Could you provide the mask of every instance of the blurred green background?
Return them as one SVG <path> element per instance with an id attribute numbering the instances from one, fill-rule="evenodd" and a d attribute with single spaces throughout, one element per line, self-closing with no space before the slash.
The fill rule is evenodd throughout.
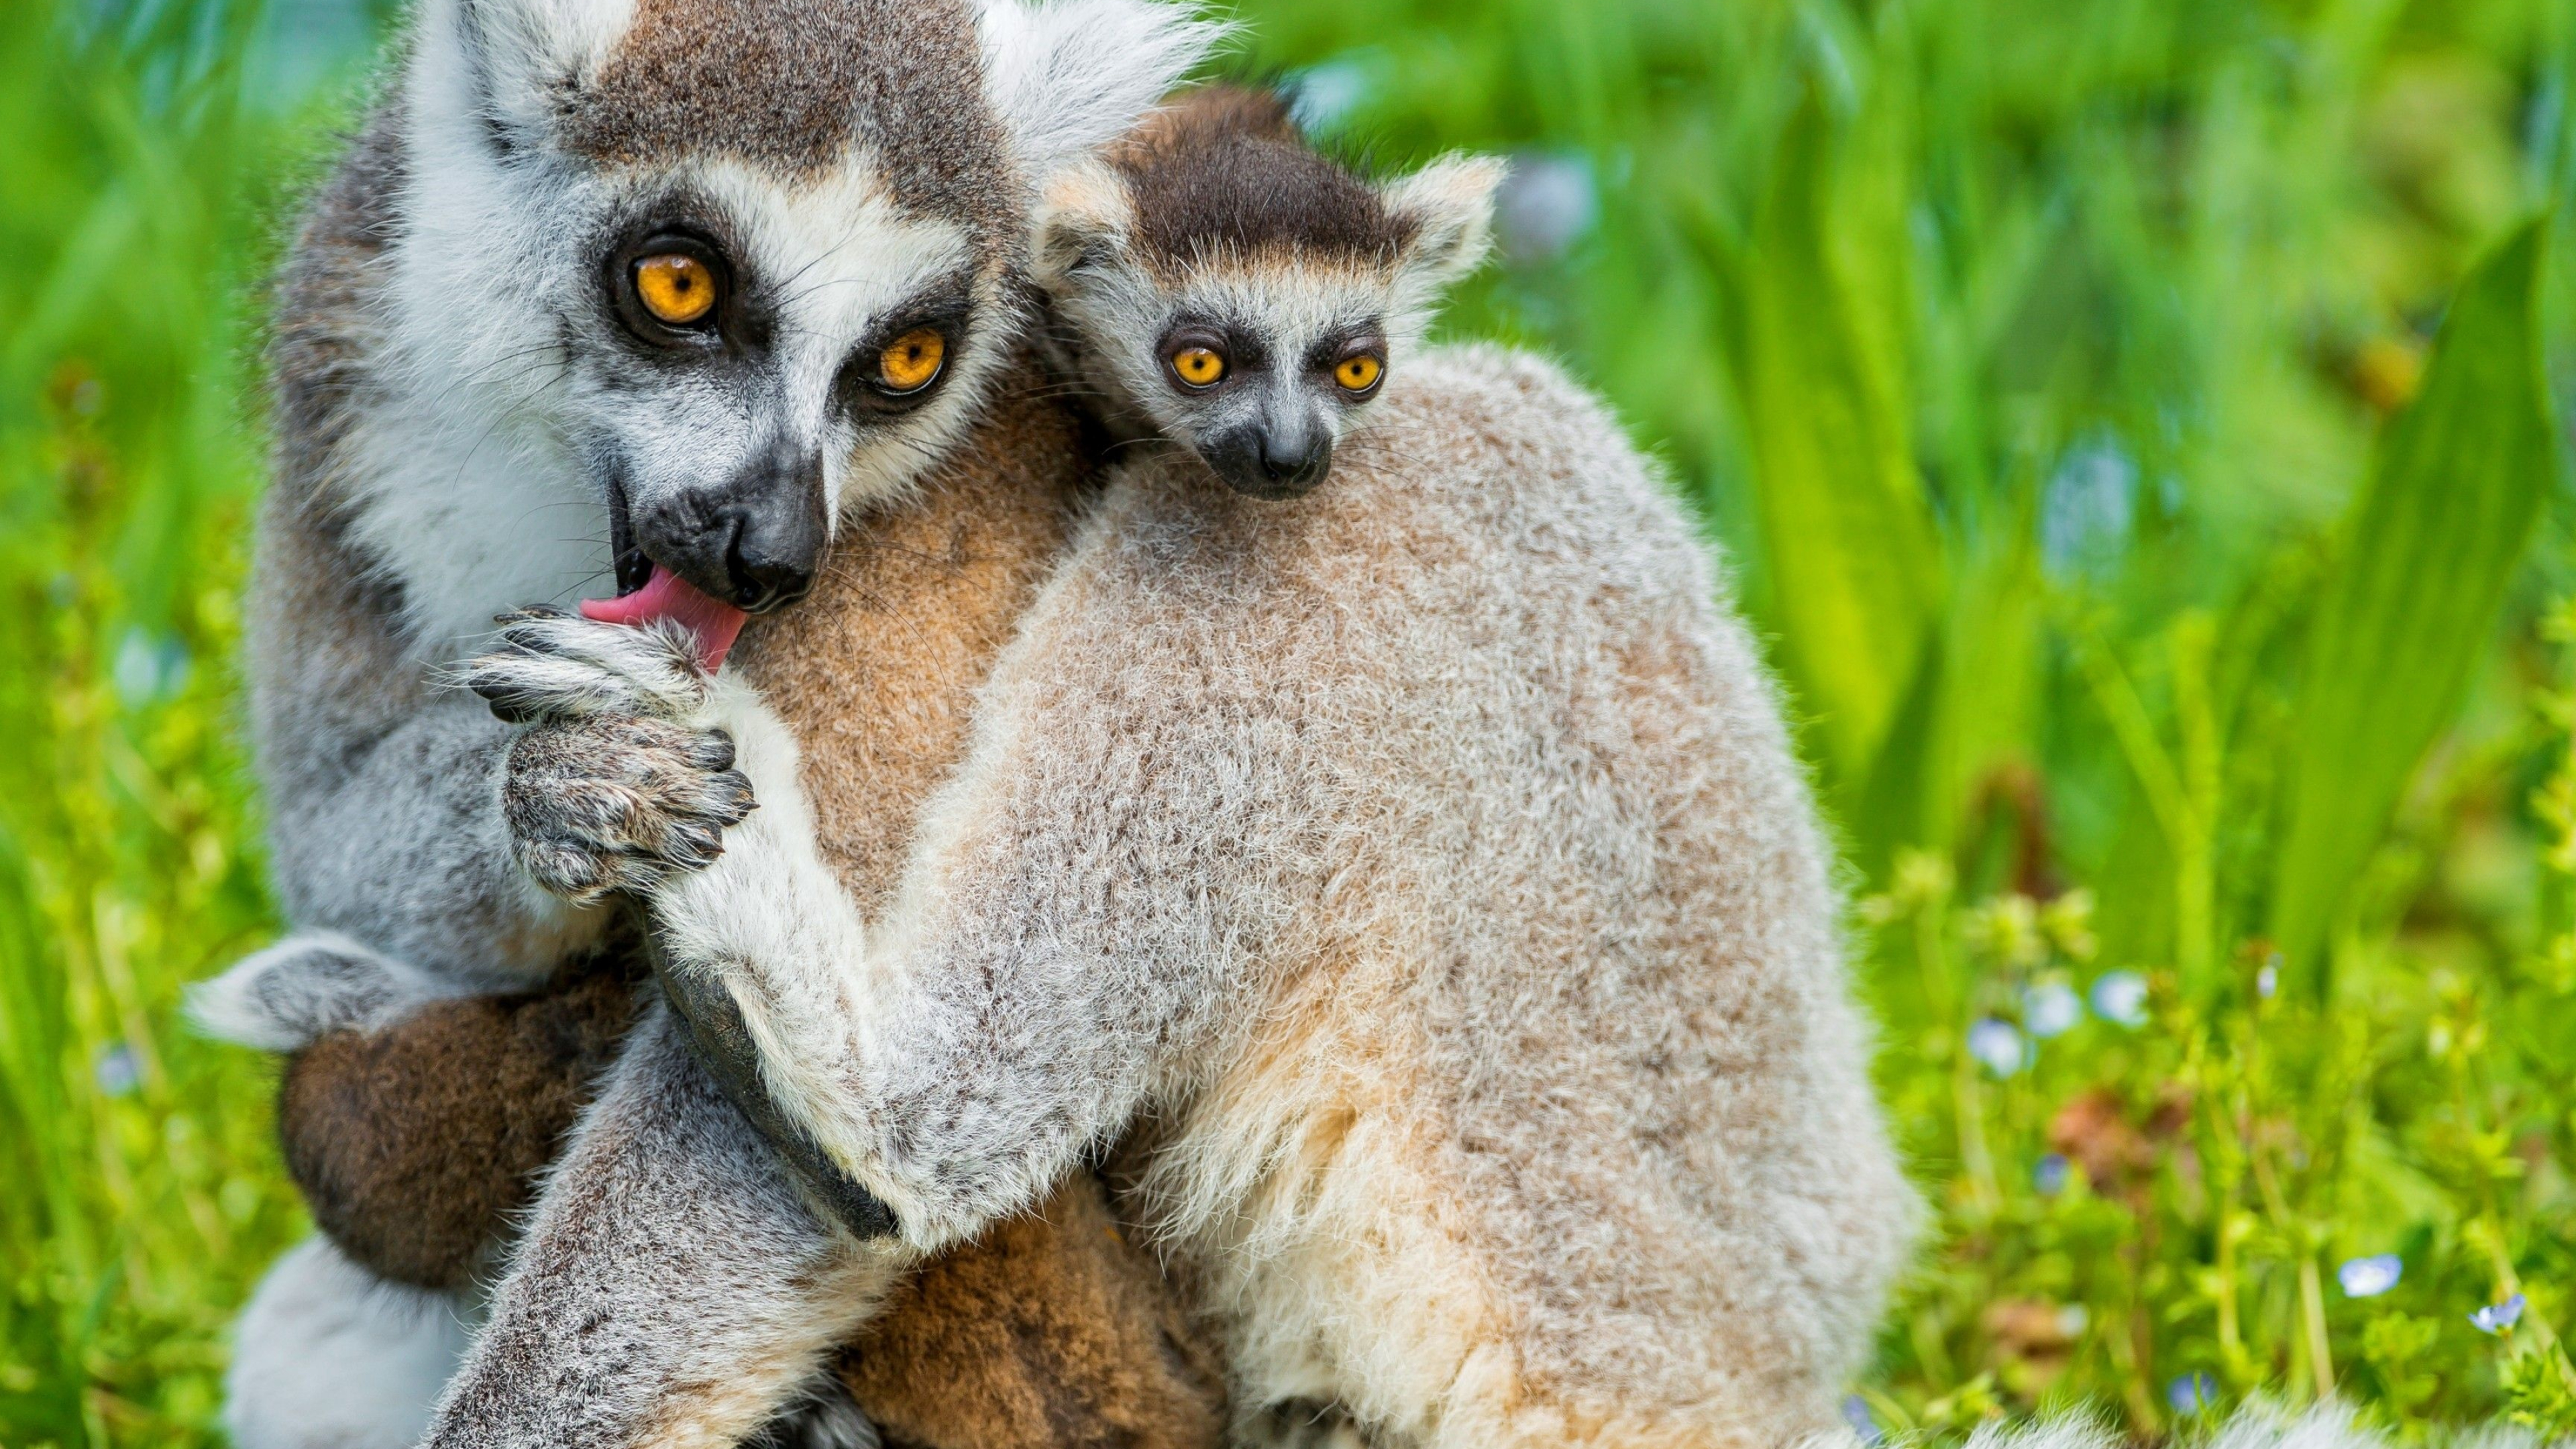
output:
<path id="1" fill-rule="evenodd" d="M 2576 556 L 2563 420 L 2576 411 L 2576 247 L 2530 223 L 2576 191 L 2576 7 L 2559 0 L 1380 0 L 1254 0 L 1235 69 L 1288 79 L 1320 135 L 1390 163 L 1461 145 L 1514 155 L 1501 261 L 1452 313 L 1451 328 L 1551 350 L 1600 387 L 1703 511 L 1779 664 L 1850 863 L 1856 972 L 1885 1026 L 1880 1078 L 1935 1222 L 1848 1411 L 1872 1432 L 1955 1432 L 1993 1415 L 2085 1403 L 2154 1438 L 2248 1398 L 2342 1393 L 2411 1440 L 2503 1415 L 2549 1436 L 2576 1433 L 2576 1182 Z M 271 931 L 241 737 L 236 604 L 260 466 L 259 293 L 286 218 L 355 111 L 390 14 L 334 0 L 18 0 L 0 42 L 0 850 L 0 1445 L 211 1442 L 229 1317 L 266 1261 L 303 1229 L 269 1132 L 270 1063 L 189 1037 L 177 995 Z"/>

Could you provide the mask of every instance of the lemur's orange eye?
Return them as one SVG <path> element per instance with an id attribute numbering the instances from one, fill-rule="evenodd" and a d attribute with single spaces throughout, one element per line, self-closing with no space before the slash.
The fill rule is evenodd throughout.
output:
<path id="1" fill-rule="evenodd" d="M 879 385 L 889 392 L 901 394 L 919 391 L 937 379 L 944 365 L 946 339 L 938 330 L 924 327 L 915 329 L 900 336 L 882 350 L 879 361 Z"/>
<path id="2" fill-rule="evenodd" d="M 637 295 L 649 313 L 663 324 L 677 327 L 691 325 L 707 317 L 717 301 L 716 280 L 708 264 L 695 256 L 675 252 L 647 256 L 634 263 L 634 283 Z"/>
<path id="3" fill-rule="evenodd" d="M 1222 380 L 1228 370 L 1225 358 L 1215 350 L 1200 345 L 1177 350 L 1170 358 L 1170 365 L 1175 375 L 1192 387 L 1209 387 Z"/>
<path id="4" fill-rule="evenodd" d="M 1334 374 L 1337 384 L 1349 393 L 1364 393 L 1375 387 L 1383 376 L 1384 366 L 1378 358 L 1364 353 L 1346 358 L 1337 365 Z"/>

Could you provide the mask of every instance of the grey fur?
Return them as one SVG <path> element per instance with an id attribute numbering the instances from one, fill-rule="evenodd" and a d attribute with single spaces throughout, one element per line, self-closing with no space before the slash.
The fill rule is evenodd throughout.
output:
<path id="1" fill-rule="evenodd" d="M 500 809 L 500 770 L 514 732 L 471 695 L 439 688 L 405 628 L 403 584 L 349 536 L 356 437 L 395 402 L 383 371 L 382 279 L 405 175 L 395 111 L 382 107 L 312 206 L 281 279 L 270 365 L 277 382 L 275 478 L 263 503 L 245 636 L 254 746 L 267 801 L 273 880 L 287 918 L 304 928 L 341 931 L 426 971 L 495 985 L 540 978 L 595 935 L 596 925 L 518 875 Z"/>
<path id="2" fill-rule="evenodd" d="M 1009 137 L 977 100 L 982 79 L 974 16 L 963 6 L 915 4 L 910 0 L 641 0 L 626 36 L 593 76 L 569 76 L 557 121 L 566 147 L 609 165 L 668 164 L 702 156 L 729 156 L 794 174 L 819 175 L 857 146 L 884 158 L 889 191 L 907 208 L 964 222 L 998 252 L 1016 245 L 1021 203 L 1013 193 Z"/>
<path id="3" fill-rule="evenodd" d="M 429 1000 L 460 994 L 468 988 L 451 978 L 424 971 L 372 950 L 351 938 L 329 931 L 305 931 L 245 959 L 215 979 L 195 985 L 188 994 L 189 1017 L 201 1032 L 218 1039 L 272 1051 L 297 1051 L 327 1033 L 340 1030 L 370 1030 L 399 1019 Z"/>
<path id="4" fill-rule="evenodd" d="M 224 1035 L 283 1047 L 331 1023 L 381 1021 L 423 995 L 527 985 L 598 940 L 609 913 L 573 903 L 705 861 L 748 804 L 711 735 L 625 719 L 506 724 L 450 675 L 502 610 L 598 590 L 610 575 L 609 505 L 687 516 L 707 480 L 806 480 L 808 458 L 837 511 L 898 494 L 964 430 L 1024 321 L 1023 223 L 1040 180 L 1123 131 L 1213 38 L 1179 9 L 1132 0 L 1066 0 L 1034 12 L 1012 0 L 645 0 L 424 0 L 368 126 L 311 206 L 281 279 L 271 360 L 277 386 L 277 474 L 262 513 L 247 645 L 258 769 L 268 789 L 275 885 L 300 938 L 233 981 Z M 553 1302 L 547 1324 L 588 1324 L 600 1302 L 638 1305 L 630 1330 L 672 1348 L 711 1324 L 638 1278 L 641 1247 L 668 1248 L 667 1268 L 744 1286 L 786 1272 L 808 1294 L 841 1269 L 807 1271 L 827 1241 L 756 1137 L 666 1035 L 647 1034 L 571 1162 L 637 1185 L 637 1196 L 587 1226 L 609 1245 L 602 1299 Z M 763 325 L 702 366 L 641 352 L 611 307 L 620 237 L 680 222 L 727 246 Z M 899 418 L 835 410 L 844 365 L 929 292 L 954 305 L 947 378 L 932 401 Z M 511 1388 L 544 1340 L 501 1336 L 479 1353 L 439 1429 L 445 1443 L 498 1443 L 516 1397 L 579 1384 L 582 1365 Z M 683 1354 L 668 1381 L 647 1352 L 628 1395 L 609 1394 L 527 1442 L 689 1442 L 695 1428 L 649 1417 L 702 1370 Z M 336 1429 L 301 1412 L 330 1386 L 236 1375 L 235 1422 L 260 1426 L 243 1449 L 317 1449 Z M 737 1440 L 794 1387 L 812 1354 L 723 1367 L 709 1443 Z M 549 789 L 550 770 L 576 756 L 624 761 L 583 796 Z M 330 1373 L 327 1343 L 291 1355 L 244 1355 L 267 1375 Z M 297 1281 L 259 1331 L 291 1336 L 314 1285 Z M 715 32 L 793 11 L 813 22 L 750 36 Z M 814 29 L 854 43 L 846 54 L 804 54 Z M 827 1403 L 801 1429 L 848 1437 Z"/>
<path id="5" fill-rule="evenodd" d="M 1687 523 L 1595 403 L 1538 363 L 1474 350 L 1422 358 L 1399 379 L 1335 485 L 1292 507 L 1239 500 L 1169 453 L 1123 467 L 992 677 L 969 758 L 924 817 L 905 884 L 881 921 L 861 921 L 813 850 L 787 732 L 741 691 L 719 687 L 689 721 L 729 727 L 764 808 L 728 833 L 725 857 L 656 891 L 657 930 L 679 965 L 722 974 L 763 1051 L 769 1090 L 928 1249 L 1019 1209 L 1102 1140 L 1149 1122 L 1137 1205 L 1221 1325 L 1245 1411 L 1300 1399 L 1332 1404 L 1381 1445 L 1780 1443 L 1829 1429 L 1909 1233 L 1913 1207 L 1866 1086 L 1867 1039 L 1845 991 L 1823 843 L 1758 656 Z M 580 1261 L 534 1248 L 494 1305 L 501 1322 L 569 1291 L 534 1282 L 529 1265 Z"/>
<path id="6" fill-rule="evenodd" d="M 640 1024 L 558 1165 L 492 1303 L 489 1317 L 439 1406 L 426 1445 L 502 1449 L 506 1446 L 732 1445 L 750 1434 L 812 1378 L 826 1351 L 851 1336 L 909 1259 L 898 1253 L 857 1249 L 827 1229 L 768 1150 L 692 1058 L 683 1030 L 658 1006 Z"/>

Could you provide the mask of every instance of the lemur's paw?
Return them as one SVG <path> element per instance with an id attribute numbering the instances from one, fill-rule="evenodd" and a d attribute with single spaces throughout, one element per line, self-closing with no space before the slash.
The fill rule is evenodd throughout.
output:
<path id="1" fill-rule="evenodd" d="M 305 932 L 249 956 L 219 976 L 191 987 L 186 1003 L 191 1020 L 205 1034 L 231 1043 L 276 1051 L 298 1051 L 322 1035 L 340 1029 L 370 1030 L 398 1019 L 425 1003 L 452 994 L 427 974 L 333 932 Z"/>
<path id="2" fill-rule="evenodd" d="M 545 889 L 579 904 L 592 904 L 614 892 L 646 892 L 673 873 L 701 870 L 722 854 L 721 832 L 756 808 L 749 780 L 734 768 L 733 741 L 722 732 L 692 729 L 663 719 L 603 714 L 535 724 L 511 746 L 503 781 L 503 808 L 513 850 L 522 868 Z"/>
<path id="3" fill-rule="evenodd" d="M 691 717 L 707 700 L 709 677 L 699 663 L 695 640 L 684 627 L 667 620 L 640 626 L 594 622 L 552 609 L 530 608 L 499 617 L 498 647 L 463 667 L 462 682 L 486 699 L 497 716 L 515 723 L 613 714 L 676 720 Z"/>

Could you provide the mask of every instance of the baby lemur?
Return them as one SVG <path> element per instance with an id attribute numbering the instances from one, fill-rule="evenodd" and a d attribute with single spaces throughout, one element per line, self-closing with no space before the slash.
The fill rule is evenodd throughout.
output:
<path id="1" fill-rule="evenodd" d="M 968 755 L 922 813 L 897 890 L 873 908 L 848 897 L 816 851 L 794 734 L 752 690 L 705 675 L 665 636 L 556 619 L 521 620 L 473 678 L 514 714 L 574 726 L 629 719 L 728 731 L 759 804 L 704 869 L 674 868 L 647 895 L 672 981 L 738 1009 L 767 1094 L 893 1221 L 885 1269 L 1027 1208 L 1101 1144 L 1135 1133 L 1128 1210 L 1172 1258 L 1224 1350 L 1238 1415 L 1320 1404 L 1378 1445 L 1775 1445 L 1829 1429 L 1905 1240 L 1911 1205 L 1866 1086 L 1866 1037 L 1846 993 L 1822 840 L 1759 658 L 1686 519 L 1598 405 L 1542 364 L 1488 350 L 1422 351 L 1430 298 L 1479 255 L 1495 167 L 1457 160 L 1375 187 L 1309 158 L 1258 101 L 1179 114 L 1049 190 L 1037 252 L 1066 360 L 1138 445 L 1111 476 L 982 689 Z M 623 1242 L 585 1221 L 600 1173 L 577 1154 L 560 1168 L 493 1308 L 493 1334 L 537 1354 L 545 1329 L 614 1294 Z M 671 1270 L 692 1294 L 726 1289 L 724 1255 L 697 1252 Z M 634 778 L 610 750 L 567 773 Z M 537 817 L 516 827 L 560 842 L 579 822 Z"/>
<path id="2" fill-rule="evenodd" d="M 1057 369 L 1075 380 L 1116 443 L 1163 441 L 1184 445 L 1230 487 L 1250 497 L 1279 500 L 1302 496 L 1328 476 L 1334 449 L 1383 390 L 1393 336 L 1417 344 L 1447 273 L 1400 263 L 1407 251 L 1468 261 L 1481 249 L 1481 223 L 1456 235 L 1419 236 L 1420 227 L 1468 228 L 1468 220 L 1382 194 L 1306 144 L 1281 97 L 1245 87 L 1207 87 L 1148 121 L 1110 153 L 1108 167 L 1048 198 L 1037 265 L 1051 305 L 1044 340 Z M 1411 183 L 1425 194 L 1452 187 L 1454 207 L 1493 182 L 1489 162 L 1438 166 Z"/>

